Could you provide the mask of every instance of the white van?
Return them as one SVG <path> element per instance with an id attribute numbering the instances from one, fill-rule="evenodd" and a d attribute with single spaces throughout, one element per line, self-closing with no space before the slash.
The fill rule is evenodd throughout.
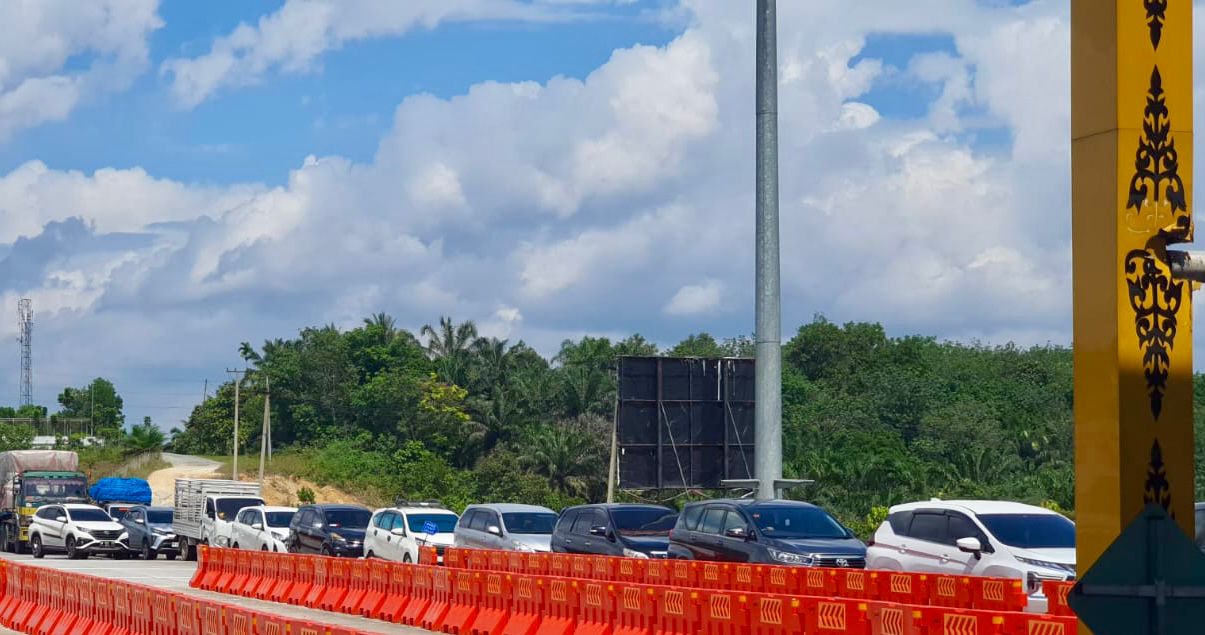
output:
<path id="1" fill-rule="evenodd" d="M 912 572 L 926 572 L 1022 579 L 1029 597 L 1029 611 L 1045 612 L 1047 603 L 1041 588 L 1044 580 L 1070 581 L 1075 579 L 1075 524 L 1061 514 L 1039 507 L 1011 502 L 985 501 L 947 501 L 934 500 L 890 507 L 888 519 L 877 530 L 867 548 L 867 568 Z"/>
<path id="2" fill-rule="evenodd" d="M 377 510 L 373 515 L 366 530 L 363 548 L 365 556 L 409 563 L 418 562 L 418 551 L 421 546 L 432 546 L 436 548 L 438 560 L 441 564 L 444 550 L 453 544 L 454 531 L 459 519 L 457 515 L 436 503 L 402 503 L 395 507 Z"/>

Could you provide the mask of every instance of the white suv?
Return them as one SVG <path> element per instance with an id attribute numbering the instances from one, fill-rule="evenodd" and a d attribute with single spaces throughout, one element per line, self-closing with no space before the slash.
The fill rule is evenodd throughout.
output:
<path id="1" fill-rule="evenodd" d="M 233 548 L 258 551 L 287 552 L 285 542 L 288 538 L 290 523 L 298 508 L 290 507 L 264 506 L 251 506 L 240 510 L 232 527 L 231 541 Z"/>
<path id="2" fill-rule="evenodd" d="M 933 501 L 897 505 L 890 509 L 888 518 L 875 533 L 867 551 L 867 568 L 915 572 L 927 572 L 1022 579 L 1030 596 L 1029 607 L 1030 611 L 1044 611 L 1047 605 L 1041 586 L 1043 580 L 1073 580 L 1075 576 L 1075 524 L 1058 513 L 1042 508 L 1018 503 L 990 501 Z"/>
<path id="3" fill-rule="evenodd" d="M 419 546 L 435 546 L 441 563 L 445 548 L 453 545 L 454 533 L 458 520 L 456 514 L 435 504 L 427 503 L 404 503 L 396 507 L 377 510 L 371 518 L 364 541 L 364 554 L 369 558 L 373 557 L 402 562 L 417 562 Z"/>
<path id="4" fill-rule="evenodd" d="M 115 557 L 125 557 L 128 553 L 124 543 L 125 529 L 99 507 L 83 504 L 64 504 L 41 506 L 33 517 L 29 531 L 29 540 L 34 558 L 41 558 L 50 552 L 65 552 L 70 559 L 81 559 L 93 554 L 109 554 Z"/>

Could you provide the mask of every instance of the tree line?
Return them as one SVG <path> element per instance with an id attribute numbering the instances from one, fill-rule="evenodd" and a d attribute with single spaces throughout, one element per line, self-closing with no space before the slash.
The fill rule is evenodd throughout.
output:
<path id="1" fill-rule="evenodd" d="M 351 488 L 384 503 L 397 497 L 438 498 L 453 506 L 481 500 L 522 501 L 557 507 L 604 497 L 615 394 L 614 360 L 619 355 L 750 356 L 754 345 L 747 336 L 719 340 L 707 333 L 693 334 L 665 351 L 637 334 L 617 341 L 595 336 L 565 341 L 550 360 L 521 342 L 479 336 L 473 323 L 444 318 L 414 334 L 398 327 L 390 315 L 376 314 L 348 331 L 329 326 L 305 328 L 295 338 L 269 340 L 256 348 L 245 342 L 239 351 L 249 366 L 242 385 L 240 445 L 258 448 L 265 389 L 270 386 L 273 447 L 302 459 L 293 463 L 310 478 Z M 784 475 L 817 481 L 790 494 L 826 506 L 852 526 L 872 524 L 887 505 L 932 497 L 975 497 L 1020 500 L 1073 512 L 1074 494 L 1071 351 L 1067 347 L 964 344 L 917 336 L 889 337 L 880 324 L 835 324 L 819 316 L 799 329 L 783 348 Z M 234 386 L 229 382 L 193 410 L 183 427 L 172 431 L 171 444 L 175 451 L 198 454 L 228 454 L 232 447 Z M 657 497 L 655 491 L 625 494 L 641 500 Z"/>

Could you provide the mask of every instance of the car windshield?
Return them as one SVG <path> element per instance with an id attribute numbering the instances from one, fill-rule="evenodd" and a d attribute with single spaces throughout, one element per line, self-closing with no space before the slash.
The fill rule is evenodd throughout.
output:
<path id="1" fill-rule="evenodd" d="M 289 526 L 295 512 L 278 512 L 265 512 L 268 527 L 285 528 Z"/>
<path id="2" fill-rule="evenodd" d="M 72 499 L 86 500 L 86 483 L 81 479 L 25 478 L 22 484 L 23 494 L 27 501 L 33 502 L 38 501 Z"/>
<path id="3" fill-rule="evenodd" d="M 72 522 L 112 522 L 112 518 L 102 510 L 98 509 L 79 508 L 67 509 Z"/>
<path id="4" fill-rule="evenodd" d="M 1003 543 L 1009 546 L 1024 549 L 1075 548 L 1075 524 L 1065 517 L 1057 514 L 985 514 L 978 516 L 990 533 Z"/>
<path id="5" fill-rule="evenodd" d="M 458 518 L 454 515 L 445 513 L 441 514 L 412 513 L 407 515 L 407 524 L 409 531 L 419 534 L 430 533 L 445 533 L 453 532 L 457 523 Z M 427 531 L 431 528 L 426 525 L 430 522 L 435 530 L 434 532 Z"/>
<path id="6" fill-rule="evenodd" d="M 367 510 L 353 509 L 336 509 L 325 511 L 326 524 L 330 527 L 335 528 L 343 527 L 350 529 L 366 529 L 371 517 L 371 512 Z"/>
<path id="7" fill-rule="evenodd" d="M 503 513 L 502 517 L 507 531 L 514 534 L 551 534 L 556 523 L 557 515 L 550 513 L 531 512 L 533 513 Z"/>
<path id="8" fill-rule="evenodd" d="M 173 517 L 173 512 L 170 510 L 147 510 L 147 521 L 152 524 L 168 524 L 172 523 Z"/>
<path id="9" fill-rule="evenodd" d="M 218 513 L 218 518 L 224 520 L 233 519 L 241 509 L 252 506 L 263 505 L 264 501 L 258 498 L 224 498 L 217 500 L 216 505 Z"/>
<path id="10" fill-rule="evenodd" d="M 671 510 L 662 508 L 616 508 L 611 510 L 611 515 L 615 525 L 614 529 L 621 535 L 633 537 L 638 536 L 667 536 L 677 520 L 677 514 Z"/>
<path id="11" fill-rule="evenodd" d="M 791 539 L 838 539 L 848 537 L 844 527 L 823 510 L 818 508 L 798 506 L 766 507 L 758 506 L 748 511 L 757 529 L 769 537 Z"/>

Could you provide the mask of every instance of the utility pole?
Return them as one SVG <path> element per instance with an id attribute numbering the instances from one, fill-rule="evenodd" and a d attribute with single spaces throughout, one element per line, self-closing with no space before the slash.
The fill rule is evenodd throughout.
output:
<path id="1" fill-rule="evenodd" d="M 90 407 L 89 430 L 89 436 L 95 437 L 95 428 L 94 424 L 95 412 L 95 402 L 94 397 L 95 379 L 90 384 Z"/>
<path id="2" fill-rule="evenodd" d="M 755 462 L 756 496 L 759 500 L 776 498 L 782 475 L 781 382 L 781 330 L 778 177 L 776 0 L 757 0 L 756 33 L 756 237 L 755 310 L 756 332 L 755 375 Z"/>
<path id="3" fill-rule="evenodd" d="M 264 378 L 265 382 L 265 394 L 263 419 L 261 433 L 261 448 L 259 470 L 259 481 L 262 489 L 265 471 L 265 462 L 270 446 L 270 381 L 265 372 Z"/>
<path id="4" fill-rule="evenodd" d="M 208 397 L 207 392 L 208 379 L 204 379 L 203 388 L 203 393 L 202 404 L 206 401 Z"/>
<path id="5" fill-rule="evenodd" d="M 233 374 L 235 378 L 234 429 L 232 471 L 232 480 L 238 481 L 239 437 L 239 415 L 240 389 L 241 379 L 248 370 L 227 369 L 227 373 Z"/>
<path id="6" fill-rule="evenodd" d="M 21 406 L 33 405 L 32 377 L 32 340 L 33 318 L 32 299 L 22 298 L 18 302 L 19 335 L 21 367 L 20 387 L 21 391 Z"/>

